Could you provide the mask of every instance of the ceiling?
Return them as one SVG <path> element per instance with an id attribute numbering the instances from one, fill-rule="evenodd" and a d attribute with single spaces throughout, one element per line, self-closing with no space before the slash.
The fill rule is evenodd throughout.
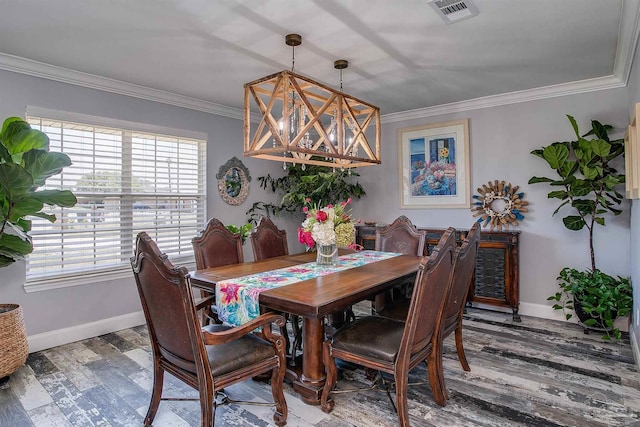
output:
<path id="1" fill-rule="evenodd" d="M 339 87 L 339 72 L 332 67 L 335 59 L 347 59 L 350 65 L 344 72 L 344 91 L 381 108 L 382 115 L 522 91 L 527 94 L 560 91 L 565 87 L 597 88 L 603 85 L 625 85 L 638 35 L 639 0 L 472 0 L 479 11 L 478 16 L 447 25 L 426 0 L 93 0 L 20 0 L 4 6 L 0 15 L 0 68 L 185 106 L 240 117 L 244 83 L 291 67 L 292 48 L 283 43 L 286 33 L 301 33 L 304 42 L 295 50 L 295 71 L 333 87 Z"/>

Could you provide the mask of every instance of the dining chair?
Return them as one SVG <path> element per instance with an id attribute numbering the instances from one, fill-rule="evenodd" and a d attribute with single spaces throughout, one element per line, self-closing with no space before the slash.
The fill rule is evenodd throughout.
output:
<path id="1" fill-rule="evenodd" d="M 475 222 L 468 232 L 460 247 L 456 249 L 456 265 L 452 280 L 452 288 L 445 306 L 443 334 L 443 339 L 455 332 L 456 351 L 463 370 L 471 371 L 465 354 L 462 339 L 463 315 L 466 301 L 472 283 L 481 233 L 480 223 Z M 388 318 L 404 321 L 407 317 L 410 305 L 410 300 L 394 301 L 393 305 L 380 311 L 379 315 Z"/>
<path id="2" fill-rule="evenodd" d="M 286 231 L 277 228 L 269 217 L 262 217 L 259 222 L 256 228 L 250 235 L 255 262 L 270 258 L 287 255 L 289 254 L 286 233 Z M 291 324 L 294 339 L 292 344 L 290 341 L 286 326 L 281 329 L 281 333 L 285 337 L 287 352 L 291 356 L 292 364 L 295 365 L 295 355 L 297 349 L 301 349 L 302 337 L 302 330 L 299 324 L 300 320 L 299 316 L 291 315 L 287 313 L 281 313 Z"/>
<path id="3" fill-rule="evenodd" d="M 221 221 L 216 218 L 211 218 L 204 229 L 200 234 L 192 239 L 192 244 L 194 252 L 196 264 L 196 268 L 199 270 L 233 264 L 241 263 L 244 261 L 242 245 L 242 234 L 230 232 Z M 215 294 L 200 289 L 201 298 L 212 296 L 212 305 L 203 309 L 202 324 L 205 325 L 212 321 L 215 323 L 221 323 L 218 318 L 215 303 Z"/>
<path id="4" fill-rule="evenodd" d="M 264 314 L 238 328 L 214 324 L 201 327 L 198 321 L 188 271 L 185 267 L 174 267 L 165 254 L 161 253 L 156 244 L 144 231 L 137 235 L 135 252 L 131 262 L 149 333 L 153 357 L 154 379 L 151 400 L 144 421 L 145 426 L 152 425 L 161 400 L 186 400 L 181 398 L 162 398 L 165 371 L 198 391 L 201 410 L 201 427 L 214 427 L 216 406 L 233 402 L 221 393 L 223 388 L 264 373 L 271 373 L 271 389 L 275 405 L 274 421 L 279 426 L 285 425 L 288 411 L 283 391 L 283 381 L 286 369 L 283 337 L 271 332 L 271 324 L 284 325 L 284 318 L 276 313 Z M 259 333 L 252 333 L 259 329 Z"/>
<path id="5" fill-rule="evenodd" d="M 455 229 L 449 228 L 443 235 L 430 256 L 421 259 L 414 285 L 410 309 L 406 322 L 399 321 L 378 316 L 369 316 L 357 319 L 336 332 L 330 340 L 326 340 L 323 345 L 323 360 L 327 372 L 327 376 L 321 399 L 321 409 L 326 412 L 332 412 L 336 402 L 330 397 L 337 381 L 337 370 L 335 359 L 340 359 L 393 375 L 395 383 L 397 408 L 400 426 L 409 426 L 407 399 L 408 374 L 414 367 L 423 362 L 427 363 L 429 381 L 435 402 L 441 406 L 445 406 L 447 398 L 443 391 L 442 358 L 442 336 L 444 305 L 451 287 L 451 278 L 455 265 Z"/>
<path id="6" fill-rule="evenodd" d="M 412 255 L 423 256 L 426 239 L 426 231 L 422 230 L 418 230 L 406 216 L 402 215 L 394 220 L 391 224 L 384 228 L 376 230 L 375 250 L 379 251 L 400 253 L 406 255 Z M 374 312 L 381 310 L 395 298 L 396 294 L 405 295 L 411 295 L 411 288 L 413 284 L 413 279 L 408 281 L 398 284 L 395 289 L 375 296 L 374 308 Z"/>
<path id="7" fill-rule="evenodd" d="M 286 233 L 286 231 L 277 228 L 270 218 L 266 217 L 262 217 L 257 226 L 250 236 L 255 261 L 281 256 L 289 254 Z"/>

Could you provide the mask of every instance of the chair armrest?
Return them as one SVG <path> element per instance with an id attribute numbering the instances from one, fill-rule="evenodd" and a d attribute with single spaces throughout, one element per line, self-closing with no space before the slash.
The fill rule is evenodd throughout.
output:
<path id="1" fill-rule="evenodd" d="M 271 313 L 266 313 L 238 327 L 219 332 L 213 332 L 203 331 L 204 344 L 209 345 L 217 345 L 233 341 L 252 332 L 258 328 L 262 328 L 262 333 L 266 340 L 273 342 L 276 337 L 271 331 L 271 324 L 274 323 L 280 327 L 285 326 L 285 320 L 282 315 Z"/>

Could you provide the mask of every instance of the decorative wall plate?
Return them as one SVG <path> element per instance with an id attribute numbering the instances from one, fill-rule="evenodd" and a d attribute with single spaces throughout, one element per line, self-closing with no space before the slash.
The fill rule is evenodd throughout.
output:
<path id="1" fill-rule="evenodd" d="M 231 205 L 240 205 L 245 201 L 249 193 L 251 177 L 248 170 L 240 159 L 234 156 L 228 161 L 220 167 L 218 174 L 215 176 L 218 180 L 218 190 L 221 197 L 225 202 Z"/>
<path id="2" fill-rule="evenodd" d="M 490 226 L 490 230 L 508 230 L 510 226 L 517 226 L 520 220 L 525 219 L 521 212 L 528 212 L 528 202 L 523 200 L 524 193 L 518 192 L 519 186 L 514 186 L 510 183 L 505 185 L 505 180 L 501 181 L 496 180 L 476 189 L 480 195 L 473 195 L 474 200 L 471 209 L 474 213 L 473 217 L 478 217 L 477 222 L 482 223 L 483 227 Z"/>

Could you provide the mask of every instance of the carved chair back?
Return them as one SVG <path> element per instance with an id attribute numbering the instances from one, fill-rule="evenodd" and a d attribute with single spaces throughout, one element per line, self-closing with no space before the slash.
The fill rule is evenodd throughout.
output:
<path id="1" fill-rule="evenodd" d="M 254 232 L 250 235 L 253 250 L 254 258 L 257 262 L 261 260 L 289 254 L 287 241 L 286 232 L 277 228 L 270 218 L 264 216 L 260 221 Z"/>
<path id="2" fill-rule="evenodd" d="M 424 360 L 426 354 L 432 351 L 441 351 L 440 347 L 442 340 L 442 317 L 446 301 L 451 288 L 451 277 L 455 268 L 456 258 L 455 250 L 456 246 L 455 237 L 455 229 L 449 228 L 444 233 L 429 257 L 425 257 L 421 262 L 416 278 L 399 352 L 397 362 L 409 366 L 417 359 Z"/>
<path id="3" fill-rule="evenodd" d="M 220 220 L 213 218 L 208 221 L 204 230 L 196 237 L 192 239 L 192 243 L 194 251 L 197 270 L 240 263 L 244 262 L 242 246 L 242 235 L 231 233 Z"/>
<path id="4" fill-rule="evenodd" d="M 406 216 L 400 216 L 391 224 L 382 230 L 376 230 L 376 236 L 375 251 L 395 252 L 407 255 L 414 255 L 423 256 L 426 238 L 426 232 L 423 230 L 418 230 Z"/>

